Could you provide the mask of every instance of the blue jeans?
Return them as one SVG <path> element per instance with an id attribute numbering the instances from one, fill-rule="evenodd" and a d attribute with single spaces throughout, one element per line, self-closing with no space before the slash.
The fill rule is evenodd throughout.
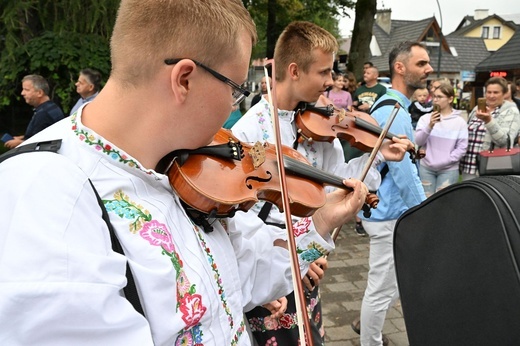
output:
<path id="1" fill-rule="evenodd" d="M 419 169 L 419 174 L 424 190 L 426 197 L 430 197 L 432 195 L 436 192 L 448 186 L 457 182 L 459 178 L 459 173 L 458 169 L 451 170 L 445 171 L 434 171 L 428 168 L 423 165 L 421 165 Z"/>

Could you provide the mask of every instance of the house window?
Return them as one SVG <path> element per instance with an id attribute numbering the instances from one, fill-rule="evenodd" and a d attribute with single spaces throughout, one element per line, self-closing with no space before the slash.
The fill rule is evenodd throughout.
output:
<path id="1" fill-rule="evenodd" d="M 483 26 L 482 29 L 482 33 L 481 38 L 486 39 L 490 38 L 489 37 L 489 27 L 485 26 Z"/>
<path id="2" fill-rule="evenodd" d="M 494 27 L 493 28 L 493 39 L 500 39 L 501 29 L 501 27 L 500 26 L 496 26 Z"/>

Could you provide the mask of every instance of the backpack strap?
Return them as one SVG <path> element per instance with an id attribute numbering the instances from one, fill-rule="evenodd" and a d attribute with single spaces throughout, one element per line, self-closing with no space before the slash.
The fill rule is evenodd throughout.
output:
<path id="1" fill-rule="evenodd" d="M 133 306 L 136 311 L 145 316 L 143 309 L 141 305 L 138 293 L 136 288 L 135 281 L 132 274 L 129 264 L 127 259 L 126 264 L 126 271 L 127 285 L 123 289 L 126 298 Z M 102 217 L 106 224 L 109 230 L 112 246 L 113 251 L 125 256 L 124 251 L 117 237 L 114 229 L 111 223 L 106 209 L 102 200 L 92 182 L 89 178 L 88 180 L 96 196 L 99 205 L 102 211 Z"/>
<path id="2" fill-rule="evenodd" d="M 61 146 L 62 140 L 58 139 L 54 140 L 33 143 L 15 148 L 1 155 L 0 156 L 0 163 L 10 158 L 23 153 L 40 152 L 50 152 L 57 153 Z M 127 284 L 123 289 L 125 296 L 133 306 L 136 311 L 145 316 L 140 301 L 133 276 L 127 260 L 126 265 L 126 272 Z M 90 179 L 88 179 L 91 186 L 96 196 L 99 205 L 102 211 L 102 217 L 109 230 L 113 251 L 125 256 L 123 249 L 115 233 L 113 226 L 110 221 L 107 211 L 102 200 Z"/>
<path id="3" fill-rule="evenodd" d="M 380 173 L 381 177 L 381 181 L 383 180 L 385 176 L 389 173 L 389 168 L 387 164 L 385 163 L 383 168 L 381 169 Z"/>
<path id="4" fill-rule="evenodd" d="M 369 112 L 370 115 L 378 109 L 385 106 L 393 106 L 399 101 L 397 101 L 393 99 L 385 99 L 378 103 L 374 103 L 370 109 Z M 402 108 L 402 105 L 401 106 Z"/>
<path id="5" fill-rule="evenodd" d="M 57 153 L 61 146 L 62 140 L 60 139 L 58 140 L 54 140 L 39 142 L 32 143 L 27 145 L 17 147 L 8 151 L 0 156 L 0 163 L 11 157 L 15 156 L 19 154 L 31 152 L 52 152 Z"/>
<path id="6" fill-rule="evenodd" d="M 369 111 L 370 115 L 378 109 L 385 106 L 393 106 L 399 101 L 397 101 L 393 99 L 385 99 L 378 103 L 373 105 Z M 381 183 L 385 177 L 388 173 L 389 172 L 389 168 L 386 162 L 380 172 L 381 178 Z"/>

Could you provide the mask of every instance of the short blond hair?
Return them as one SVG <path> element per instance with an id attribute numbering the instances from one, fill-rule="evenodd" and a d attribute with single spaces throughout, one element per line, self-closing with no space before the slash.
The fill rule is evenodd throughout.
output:
<path id="1" fill-rule="evenodd" d="M 275 76 L 277 81 L 281 81 L 285 79 L 286 68 L 292 63 L 296 63 L 304 72 L 308 72 L 311 65 L 314 61 L 311 52 L 316 49 L 318 49 L 325 53 L 335 54 L 339 48 L 336 38 L 326 30 L 311 22 L 299 21 L 295 21 L 288 25 L 281 34 L 276 44 L 274 53 L 275 69 Z"/>
<path id="2" fill-rule="evenodd" d="M 252 43 L 255 44 L 257 39 L 256 26 L 241 0 L 122 0 L 118 12 L 111 39 L 112 77 L 120 81 L 132 84 L 144 81 L 155 75 L 164 64 L 164 59 L 177 58 L 191 58 L 213 67 L 218 67 L 226 60 L 232 58 L 239 43 L 240 34 L 245 31 L 250 34 Z"/>

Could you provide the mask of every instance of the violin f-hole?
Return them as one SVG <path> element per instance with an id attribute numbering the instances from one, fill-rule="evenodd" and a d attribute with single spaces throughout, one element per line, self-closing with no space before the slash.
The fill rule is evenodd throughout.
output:
<path id="1" fill-rule="evenodd" d="M 250 180 L 260 182 L 267 182 L 271 181 L 272 177 L 272 174 L 268 171 L 266 171 L 266 175 L 267 173 L 268 177 L 264 178 L 257 176 L 247 177 L 245 181 L 246 183 L 246 187 L 251 190 L 253 189 L 253 187 L 249 182 Z"/>

